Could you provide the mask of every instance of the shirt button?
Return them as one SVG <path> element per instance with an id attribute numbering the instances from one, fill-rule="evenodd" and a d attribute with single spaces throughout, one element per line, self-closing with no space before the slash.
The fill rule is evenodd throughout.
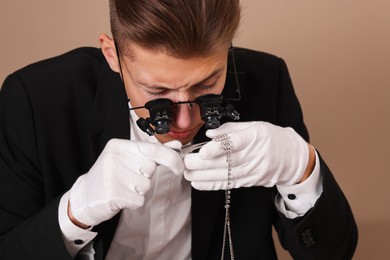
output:
<path id="1" fill-rule="evenodd" d="M 296 199 L 296 195 L 292 194 L 288 194 L 287 198 L 288 196 L 288 199 L 292 200 L 295 200 Z"/>
<path id="2" fill-rule="evenodd" d="M 74 244 L 79 245 L 81 245 L 85 242 L 83 240 L 79 239 L 78 239 L 74 241 Z"/>

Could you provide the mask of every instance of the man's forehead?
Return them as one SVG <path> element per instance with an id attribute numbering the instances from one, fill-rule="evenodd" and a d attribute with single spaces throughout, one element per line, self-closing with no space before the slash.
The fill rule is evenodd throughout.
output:
<path id="1" fill-rule="evenodd" d="M 134 53 L 133 60 L 125 59 L 128 69 L 136 73 L 142 73 L 165 74 L 172 77 L 176 74 L 201 74 L 205 76 L 218 69 L 225 67 L 227 63 L 227 52 L 215 54 L 205 57 L 177 58 L 168 54 L 159 52 L 152 52 L 148 50 L 134 49 Z"/>
<path id="2" fill-rule="evenodd" d="M 168 50 L 167 48 L 157 46 L 149 47 L 142 46 L 131 42 L 126 42 L 120 50 L 120 53 L 127 58 L 130 62 L 135 61 L 143 54 L 156 55 L 165 55 L 173 58 L 185 60 L 200 58 L 201 59 L 203 58 L 214 57 L 223 53 L 227 53 L 230 47 L 231 46 L 216 48 L 212 51 L 203 51 L 187 53 L 187 55 L 179 54 L 178 53 L 185 53 L 183 52 L 177 51 L 177 53 Z"/>
<path id="3" fill-rule="evenodd" d="M 209 72 L 209 73 L 193 82 L 183 83 L 176 83 L 175 86 L 172 84 L 162 83 L 158 83 L 152 79 L 142 78 L 142 77 L 135 79 L 135 83 L 138 85 L 143 86 L 147 88 L 162 89 L 181 88 L 188 87 L 192 87 L 207 83 L 209 81 L 216 81 L 222 74 L 225 69 L 225 67 L 220 67 L 213 70 Z M 182 79 L 184 80 L 183 82 L 187 79 Z"/>

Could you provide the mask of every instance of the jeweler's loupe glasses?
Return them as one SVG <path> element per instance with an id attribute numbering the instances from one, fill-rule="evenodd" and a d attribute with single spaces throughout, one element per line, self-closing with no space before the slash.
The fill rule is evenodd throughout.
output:
<path id="1" fill-rule="evenodd" d="M 167 134 L 170 130 L 170 124 L 172 120 L 172 112 L 180 105 L 187 104 L 192 107 L 194 103 L 198 105 L 200 110 L 201 118 L 205 123 L 205 129 L 214 129 L 220 126 L 220 119 L 225 116 L 232 118 L 234 120 L 239 120 L 239 114 L 231 104 L 223 99 L 222 95 L 214 94 L 207 94 L 197 97 L 194 101 L 175 102 L 166 98 L 160 98 L 149 101 L 144 106 L 140 107 L 131 108 L 131 110 L 143 108 L 147 109 L 149 111 L 150 117 L 146 118 L 138 118 L 137 123 L 138 127 L 149 135 L 160 134 Z"/>

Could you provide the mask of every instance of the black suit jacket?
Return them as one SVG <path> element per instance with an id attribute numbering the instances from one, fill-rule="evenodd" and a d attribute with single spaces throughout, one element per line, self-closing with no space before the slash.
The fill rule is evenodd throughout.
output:
<path id="1" fill-rule="evenodd" d="M 58 222 L 58 206 L 61 195 L 70 188 L 78 177 L 89 170 L 108 141 L 113 138 L 129 139 L 129 116 L 126 95 L 118 74 L 111 71 L 99 50 L 92 48 L 80 48 L 60 56 L 28 66 L 7 77 L 0 92 L 0 259 L 70 259 L 63 242 Z M 254 187 L 232 190 L 231 213 L 231 222 L 236 259 L 276 259 L 271 227 L 276 227 L 282 245 L 287 248 L 295 259 L 351 259 L 357 243 L 357 228 L 350 208 L 346 199 L 326 165 L 321 158 L 320 164 L 324 191 L 314 207 L 305 216 L 291 220 L 286 218 L 276 210 L 274 204 L 275 188 Z M 277 125 L 292 127 L 308 141 L 308 136 L 299 103 L 294 92 L 287 68 L 283 60 L 268 54 L 237 48 L 235 52 L 238 78 L 242 100 L 233 104 L 241 114 L 241 121 L 267 121 Z M 221 250 L 224 219 L 224 192 L 204 192 L 192 190 L 192 259 L 219 259 Z M 102 259 L 109 248 L 118 220 L 118 216 L 95 227 L 98 234 L 94 241 L 96 259 Z M 224 95 L 234 94 L 234 75 L 230 65 Z M 197 142 L 205 139 L 203 128 L 196 137 Z"/>

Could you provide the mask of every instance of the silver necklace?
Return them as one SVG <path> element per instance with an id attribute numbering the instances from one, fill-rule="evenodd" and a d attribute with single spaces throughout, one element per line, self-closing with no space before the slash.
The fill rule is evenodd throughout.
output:
<path id="1" fill-rule="evenodd" d="M 213 138 L 214 141 L 220 142 L 221 149 L 225 151 L 227 166 L 227 187 L 225 190 L 225 219 L 223 236 L 223 240 L 221 256 L 221 260 L 224 260 L 224 255 L 226 247 L 227 241 L 229 244 L 229 248 L 230 256 L 231 260 L 235 260 L 234 254 L 232 238 L 230 223 L 230 209 L 231 187 L 231 161 L 232 163 L 231 156 L 231 144 L 229 136 L 225 133 Z M 183 146 L 179 153 L 183 156 L 196 150 L 200 148 L 208 142 L 198 143 L 199 144 L 187 145 Z"/>
<path id="2" fill-rule="evenodd" d="M 231 143 L 228 135 L 225 133 L 218 136 L 213 139 L 215 141 L 220 142 L 221 149 L 225 151 L 227 166 L 227 187 L 225 190 L 225 220 L 224 227 L 223 240 L 221 256 L 221 260 L 224 260 L 225 247 L 228 240 L 230 256 L 231 260 L 235 260 L 234 254 L 232 238 L 230 220 L 230 209 L 231 187 L 231 168 L 232 164 L 231 155 L 232 154 L 231 149 Z"/>

